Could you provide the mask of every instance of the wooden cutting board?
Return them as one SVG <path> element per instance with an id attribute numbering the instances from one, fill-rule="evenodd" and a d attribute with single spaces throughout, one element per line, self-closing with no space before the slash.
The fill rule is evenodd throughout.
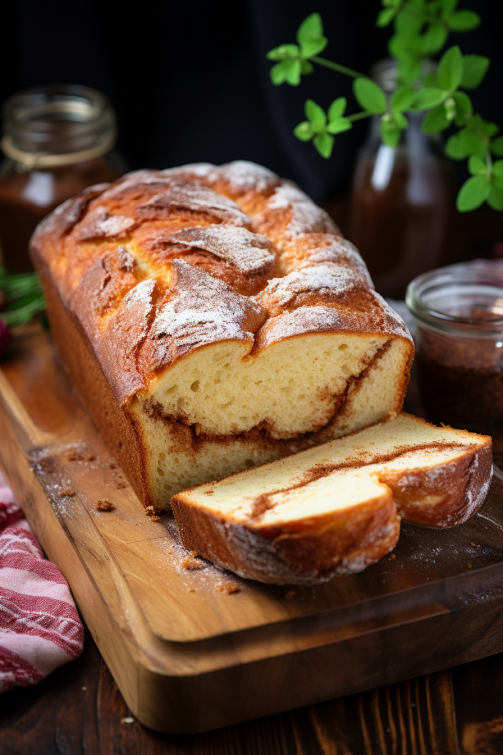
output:
<path id="1" fill-rule="evenodd" d="M 191 569 L 191 560 L 180 544 L 172 514 L 163 515 L 158 522 L 151 522 L 94 426 L 79 403 L 59 365 L 47 333 L 37 330 L 17 338 L 0 369 L 0 464 L 46 554 L 63 570 L 82 614 L 133 714 L 148 727 L 171 734 L 195 733 L 345 695 L 453 666 L 503 650 L 503 485 L 497 478 L 481 511 L 466 524 L 441 532 L 404 524 L 396 551 L 359 575 L 337 578 L 322 587 L 275 587 L 242 580 L 205 562 L 202 569 Z M 114 502 L 115 508 L 107 513 L 96 509 L 100 498 Z"/>

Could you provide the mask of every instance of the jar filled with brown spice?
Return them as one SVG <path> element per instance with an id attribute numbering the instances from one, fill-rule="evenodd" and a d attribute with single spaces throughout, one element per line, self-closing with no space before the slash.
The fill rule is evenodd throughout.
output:
<path id="1" fill-rule="evenodd" d="M 465 429 L 482 430 L 503 421 L 503 270 L 484 261 L 447 266 L 424 274 L 412 281 L 407 290 L 406 302 L 415 320 L 416 363 L 422 402 L 427 415 L 434 421 Z"/>

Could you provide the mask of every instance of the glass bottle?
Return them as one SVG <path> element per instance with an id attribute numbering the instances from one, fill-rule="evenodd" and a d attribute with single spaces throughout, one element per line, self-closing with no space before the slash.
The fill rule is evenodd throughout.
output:
<path id="1" fill-rule="evenodd" d="M 110 103 L 104 95 L 90 88 L 70 85 L 41 87 L 21 92 L 10 98 L 4 106 L 4 133 L 1 144 L 5 157 L 0 167 L 0 247 L 3 264 L 8 270 L 27 271 L 32 269 L 28 254 L 28 242 L 35 227 L 47 214 L 64 201 L 92 184 L 117 180 L 125 171 L 125 162 L 113 149 L 117 137 L 116 118 Z"/>
<path id="2" fill-rule="evenodd" d="M 361 252 L 379 293 L 396 298 L 403 298 L 407 284 L 421 273 L 449 262 L 455 202 L 454 175 L 451 165 L 443 156 L 440 135 L 426 135 L 421 130 L 422 113 L 409 112 L 405 115 L 410 123 L 397 147 L 389 147 L 382 142 L 379 134 L 380 116 L 373 116 L 368 137 L 358 156 L 352 184 L 349 230 L 348 236 Z M 390 97 L 396 86 L 397 70 L 394 61 L 382 61 L 373 68 L 373 77 Z"/>

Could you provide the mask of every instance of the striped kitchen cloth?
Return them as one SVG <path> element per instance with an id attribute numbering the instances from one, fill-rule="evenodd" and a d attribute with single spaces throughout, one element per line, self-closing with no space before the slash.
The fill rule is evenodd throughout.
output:
<path id="1" fill-rule="evenodd" d="M 79 656 L 83 648 L 84 631 L 66 580 L 56 566 L 45 559 L 42 551 L 3 477 L 0 474 L 0 694 L 15 686 L 27 686 L 37 683 L 59 666 Z"/>

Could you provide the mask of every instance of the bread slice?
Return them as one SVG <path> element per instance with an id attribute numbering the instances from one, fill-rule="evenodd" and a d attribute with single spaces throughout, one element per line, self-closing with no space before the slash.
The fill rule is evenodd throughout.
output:
<path id="1" fill-rule="evenodd" d="M 492 474 L 492 442 L 489 437 L 444 427 L 439 428 L 410 415 L 402 414 L 396 418 L 345 437 L 268 464 L 236 474 L 222 481 L 205 484 L 173 496 L 172 505 L 184 547 L 243 577 L 274 584 L 314 584 L 328 580 L 335 575 L 358 572 L 391 551 L 399 540 L 400 518 L 413 523 L 443 528 L 464 522 L 478 510 L 487 494 Z"/>
<path id="2" fill-rule="evenodd" d="M 143 503 L 160 508 L 168 507 L 171 496 L 180 490 L 282 457 L 397 415 L 402 407 L 414 350 L 411 337 L 402 321 L 373 289 L 365 264 L 351 243 L 343 238 L 331 219 L 295 186 L 261 167 L 242 161 L 223 166 L 195 165 L 164 171 L 138 171 L 114 183 L 92 187 L 61 206 L 43 221 L 32 238 L 31 252 L 44 289 L 53 338 L 79 394 Z"/>

